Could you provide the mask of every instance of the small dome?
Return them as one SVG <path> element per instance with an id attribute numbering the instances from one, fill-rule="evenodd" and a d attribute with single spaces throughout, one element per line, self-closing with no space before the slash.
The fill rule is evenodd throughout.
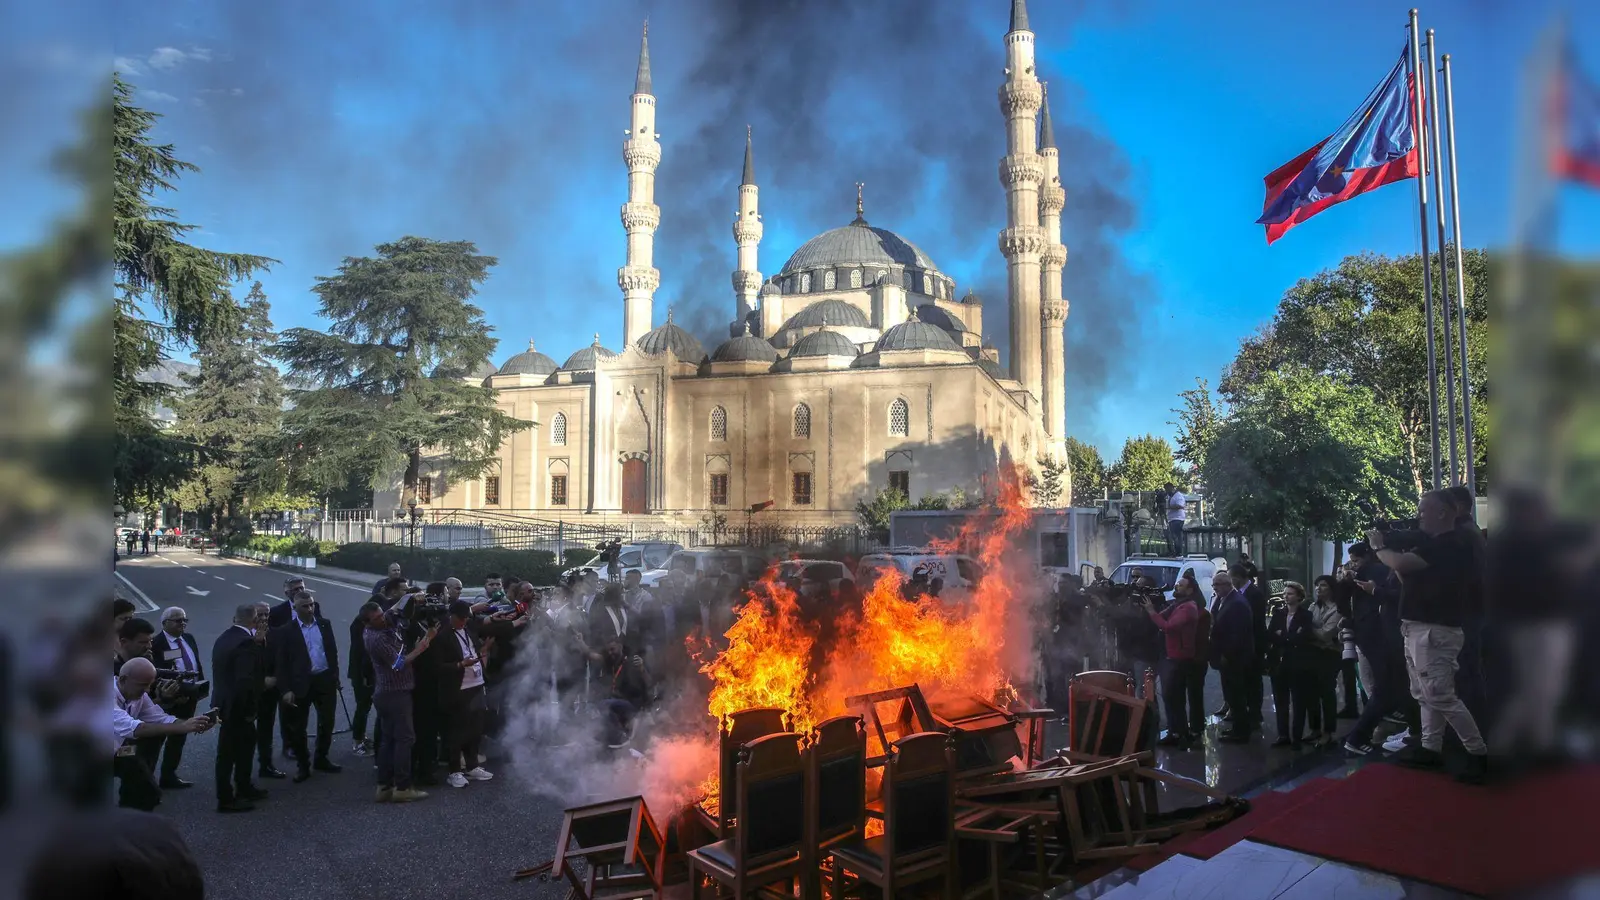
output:
<path id="1" fill-rule="evenodd" d="M 561 371 L 574 372 L 587 372 L 594 371 L 598 360 L 607 360 L 615 358 L 618 354 L 600 345 L 598 333 L 592 344 L 572 354 L 561 367 Z"/>
<path id="2" fill-rule="evenodd" d="M 962 352 L 960 348 L 945 330 L 937 326 L 913 318 L 886 330 L 874 349 L 878 351 L 943 350 Z"/>
<path id="3" fill-rule="evenodd" d="M 781 296 L 782 292 L 780 287 L 774 282 L 769 281 L 762 286 L 759 292 L 759 296 L 764 297 L 772 297 Z"/>
<path id="4" fill-rule="evenodd" d="M 777 360 L 778 352 L 769 342 L 753 335 L 746 330 L 743 334 L 732 338 L 717 347 L 709 358 L 713 362 L 764 362 L 769 363 Z"/>
<path id="5" fill-rule="evenodd" d="M 787 358 L 841 356 L 854 358 L 860 354 L 856 345 L 841 333 L 824 329 L 801 338 L 789 351 Z"/>
<path id="6" fill-rule="evenodd" d="M 942 308 L 932 304 L 925 304 L 917 307 L 917 317 L 924 322 L 938 326 L 946 331 L 959 334 L 968 330 L 958 317 L 954 316 Z"/>
<path id="7" fill-rule="evenodd" d="M 705 352 L 699 341 L 687 331 L 673 323 L 671 310 L 669 307 L 667 323 L 646 333 L 637 340 L 636 345 L 640 351 L 652 355 L 658 355 L 670 348 L 680 360 L 697 364 L 705 358 Z"/>
<path id="8" fill-rule="evenodd" d="M 474 380 L 481 380 L 492 375 L 496 374 L 497 370 L 493 363 L 485 359 L 472 369 L 468 377 Z"/>
<path id="9" fill-rule="evenodd" d="M 995 362 L 986 358 L 981 357 L 976 360 L 978 367 L 987 373 L 997 380 L 1003 380 L 1009 378 L 1009 375 Z"/>
<path id="10" fill-rule="evenodd" d="M 523 375 L 546 376 L 556 371 L 558 367 L 554 360 L 548 356 L 535 350 L 534 341 L 530 340 L 526 351 L 515 355 L 509 359 L 496 371 L 490 374 L 499 375 Z"/>
<path id="11" fill-rule="evenodd" d="M 870 328 L 870 322 L 866 314 L 856 307 L 842 300 L 834 298 L 812 303 L 790 318 L 783 327 L 787 329 L 791 328 L 833 326 Z"/>

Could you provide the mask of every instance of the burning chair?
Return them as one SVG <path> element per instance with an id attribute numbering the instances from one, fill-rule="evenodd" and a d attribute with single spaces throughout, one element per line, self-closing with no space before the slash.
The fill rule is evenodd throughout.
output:
<path id="1" fill-rule="evenodd" d="M 807 834 L 804 844 L 805 868 L 802 874 L 802 898 L 816 900 L 821 897 L 820 866 L 826 851 L 837 845 L 861 840 L 865 837 L 867 752 L 866 732 L 861 717 L 851 715 L 827 719 L 817 726 L 814 740 L 807 752 L 808 783 Z"/>
<path id="2" fill-rule="evenodd" d="M 764 736 L 785 733 L 784 710 L 776 708 L 751 708 L 732 713 L 719 729 L 718 760 L 718 792 L 715 798 L 707 797 L 695 808 L 708 830 L 720 840 L 731 837 L 735 806 L 734 787 L 740 751 L 747 744 Z M 709 808 L 713 803 L 717 807 L 714 811 Z"/>
<path id="3" fill-rule="evenodd" d="M 735 900 L 742 900 L 777 882 L 786 882 L 784 894 L 792 896 L 795 880 L 804 881 L 803 866 L 811 855 L 805 851 L 811 771 L 802 748 L 802 735 L 784 732 L 759 738 L 742 747 L 734 771 L 734 809 L 737 826 L 732 837 L 687 852 L 691 892 L 699 900 L 702 873 L 721 885 L 731 887 Z"/>
<path id="4" fill-rule="evenodd" d="M 863 840 L 839 844 L 827 851 L 832 864 L 833 898 L 844 898 L 846 871 L 853 873 L 857 879 L 878 886 L 886 899 L 895 897 L 897 888 L 937 878 L 945 879 L 943 895 L 952 895 L 955 869 L 954 791 L 955 771 L 953 742 L 949 734 L 926 732 L 902 737 L 887 748 L 882 787 L 884 834 Z"/>

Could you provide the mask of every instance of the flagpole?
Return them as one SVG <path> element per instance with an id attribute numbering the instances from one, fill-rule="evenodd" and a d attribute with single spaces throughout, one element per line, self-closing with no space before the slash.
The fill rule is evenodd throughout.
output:
<path id="1" fill-rule="evenodd" d="M 1448 484 L 1459 484 L 1456 402 L 1449 268 L 1447 253 L 1445 214 L 1445 197 L 1442 185 L 1443 156 L 1441 149 L 1435 32 L 1431 28 L 1426 31 L 1426 49 L 1430 76 L 1427 103 L 1429 118 L 1431 174 L 1433 183 L 1435 227 L 1438 239 L 1440 306 L 1444 355 L 1444 379 L 1446 387 L 1446 417 L 1448 442 Z"/>
<path id="2" fill-rule="evenodd" d="M 1469 371 L 1467 316 L 1465 297 L 1456 149 L 1454 121 L 1452 68 L 1450 53 L 1442 55 L 1443 89 L 1449 170 L 1450 203 L 1452 219 L 1452 239 L 1456 248 L 1455 269 L 1458 308 L 1457 321 L 1459 347 L 1465 459 L 1464 464 L 1465 486 L 1476 496 L 1475 452 Z"/>
<path id="3" fill-rule="evenodd" d="M 1426 324 L 1426 354 L 1427 358 L 1431 449 L 1431 489 L 1439 489 L 1441 480 L 1441 472 L 1436 351 L 1434 337 L 1434 317 L 1428 213 L 1427 180 L 1428 159 L 1426 140 L 1424 89 L 1420 74 L 1421 67 L 1418 28 L 1418 11 L 1414 7 L 1409 13 L 1413 98 L 1413 110 L 1417 135 L 1416 146 L 1419 164 L 1417 182 Z"/>

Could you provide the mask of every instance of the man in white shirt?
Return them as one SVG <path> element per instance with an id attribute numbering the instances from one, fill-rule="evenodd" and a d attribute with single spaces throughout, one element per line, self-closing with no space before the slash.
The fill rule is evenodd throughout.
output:
<path id="1" fill-rule="evenodd" d="M 161 801 L 161 791 L 148 767 L 136 756 L 136 739 L 161 735 L 202 733 L 210 728 L 211 720 L 204 716 L 180 720 L 161 711 L 147 693 L 156 679 L 156 669 L 148 659 L 135 658 L 127 661 L 112 681 L 112 735 L 108 745 L 114 756 L 113 774 L 120 780 L 119 805 L 149 811 L 154 809 Z"/>
<path id="2" fill-rule="evenodd" d="M 1166 504 L 1169 551 L 1175 556 L 1182 556 L 1187 553 L 1185 531 L 1187 497 L 1171 483 L 1167 483 L 1164 488 L 1167 497 Z"/>

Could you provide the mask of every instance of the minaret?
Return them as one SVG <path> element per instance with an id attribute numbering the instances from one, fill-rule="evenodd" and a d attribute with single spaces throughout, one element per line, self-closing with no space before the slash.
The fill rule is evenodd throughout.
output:
<path id="1" fill-rule="evenodd" d="M 737 266 L 732 275 L 732 282 L 736 297 L 736 316 L 730 328 L 730 335 L 735 336 L 744 333 L 743 327 L 754 308 L 762 282 L 762 276 L 758 269 L 758 246 L 763 234 L 763 228 L 758 209 L 759 190 L 755 182 L 751 133 L 748 125 L 742 177 L 739 190 L 739 206 L 732 230 L 737 246 Z"/>
<path id="2" fill-rule="evenodd" d="M 1042 89 L 1035 72 L 1035 36 L 1029 29 L 1025 0 L 1012 0 L 1010 27 L 1005 37 L 1007 60 L 1005 80 L 999 91 L 1000 108 L 1007 121 L 1007 155 L 1000 161 L 999 174 L 1007 193 L 1007 226 L 999 235 L 999 247 L 1007 261 L 1011 372 L 1037 404 L 1041 397 L 1041 259 L 1047 239 L 1039 224 L 1040 186 L 1044 179 L 1043 163 L 1036 151 L 1037 115 L 1042 103 Z"/>
<path id="3" fill-rule="evenodd" d="M 648 25 L 646 21 L 642 39 L 634 92 L 631 99 L 631 124 L 623 149 L 623 157 L 628 169 L 629 199 L 621 208 L 621 220 L 627 235 L 626 265 L 618 270 L 618 283 L 623 295 L 624 309 L 623 335 L 625 348 L 632 345 L 652 327 L 653 294 L 660 282 L 660 273 L 653 265 L 653 238 L 660 221 L 660 209 L 653 203 L 655 171 L 661 159 L 661 151 L 655 131 L 655 98 L 652 93 L 648 43 Z"/>
<path id="4" fill-rule="evenodd" d="M 1041 294 L 1042 344 L 1042 378 L 1044 421 L 1049 456 L 1064 459 L 1065 419 L 1063 327 L 1069 306 L 1062 296 L 1062 272 L 1066 258 L 1066 249 L 1062 243 L 1060 214 L 1064 206 L 1065 194 L 1060 182 L 1059 156 L 1054 137 L 1046 88 L 1043 94 L 1039 146 L 1044 168 L 1044 181 L 1040 190 L 1039 213 L 1046 240 L 1041 256 L 1042 276 Z"/>

